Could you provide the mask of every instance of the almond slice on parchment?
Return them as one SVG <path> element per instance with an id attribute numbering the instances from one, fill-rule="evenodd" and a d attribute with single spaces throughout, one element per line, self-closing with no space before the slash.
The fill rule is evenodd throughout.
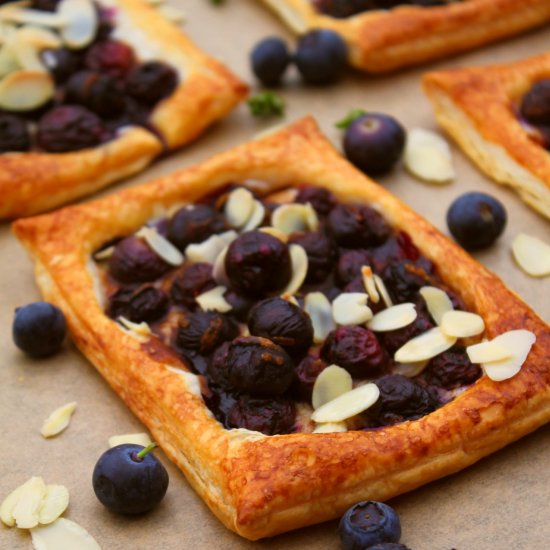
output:
<path id="1" fill-rule="evenodd" d="M 64 485 L 46 485 L 46 493 L 39 510 L 39 524 L 48 524 L 56 520 L 61 516 L 68 506 L 69 502 L 69 491 Z"/>
<path id="2" fill-rule="evenodd" d="M 76 409 L 77 403 L 74 401 L 66 404 L 54 410 L 44 422 L 41 431 L 42 437 L 47 438 L 52 437 L 60 433 L 67 428 L 70 422 L 72 415 Z"/>
<path id="3" fill-rule="evenodd" d="M 519 233 L 515 238 L 512 244 L 512 250 L 514 258 L 520 267 L 528 274 L 535 277 L 542 277 L 550 274 L 550 246 L 541 240 L 523 233 Z"/>
<path id="4" fill-rule="evenodd" d="M 130 434 L 126 434 L 111 436 L 108 440 L 108 444 L 110 448 L 123 444 L 135 444 L 147 447 L 152 441 L 147 433 L 132 433 Z"/>
<path id="5" fill-rule="evenodd" d="M 63 518 L 59 518 L 54 522 L 48 525 L 36 527 L 30 530 L 32 538 L 32 543 L 35 550 L 101 550 L 100 546 L 86 530 L 78 524 L 72 521 Z"/>

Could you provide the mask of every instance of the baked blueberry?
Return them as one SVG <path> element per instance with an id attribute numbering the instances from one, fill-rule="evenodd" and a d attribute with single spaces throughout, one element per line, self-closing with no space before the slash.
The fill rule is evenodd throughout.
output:
<path id="1" fill-rule="evenodd" d="M 270 292 L 280 291 L 287 285 L 290 280 L 292 272 L 290 256 L 287 245 L 272 235 L 259 231 L 250 231 L 242 234 L 232 242 L 228 249 L 225 260 L 225 269 L 232 287 L 240 293 L 258 297 Z"/>
<path id="2" fill-rule="evenodd" d="M 536 82 L 523 98 L 520 107 L 520 114 L 529 122 L 536 125 L 550 126 L 550 79 L 545 79 Z"/>
<path id="3" fill-rule="evenodd" d="M 250 309 L 251 309 L 255 302 L 251 299 L 230 289 L 224 293 L 224 298 L 232 307 L 229 314 L 233 316 L 238 320 L 246 323 Z"/>
<path id="4" fill-rule="evenodd" d="M 152 286 L 145 286 L 136 291 L 130 288 L 120 288 L 114 295 L 110 297 L 108 313 L 110 317 L 115 319 L 121 316 L 135 323 L 145 322 L 149 323 L 157 320 L 167 312 L 169 303 L 168 297 L 165 292 Z"/>
<path id="5" fill-rule="evenodd" d="M 121 78 L 128 74 L 135 64 L 135 56 L 132 48 L 123 42 L 117 40 L 109 39 L 94 43 L 87 51 L 85 56 L 84 63 L 88 69 L 106 74 L 116 78 Z"/>
<path id="6" fill-rule="evenodd" d="M 126 88 L 127 92 L 138 100 L 153 105 L 172 94 L 178 83 L 178 76 L 175 70 L 166 64 L 158 61 L 149 61 L 137 65 L 130 71 L 127 77 Z"/>
<path id="7" fill-rule="evenodd" d="M 340 539 L 344 550 L 365 550 L 377 544 L 390 542 L 397 543 L 401 536 L 401 527 L 399 518 L 395 510 L 386 504 L 374 501 L 362 501 L 349 508 L 342 517 L 339 524 Z"/>
<path id="8" fill-rule="evenodd" d="M 347 62 L 347 47 L 344 41 L 336 32 L 326 29 L 315 29 L 305 34 L 299 39 L 294 59 L 297 68 L 302 77 L 307 83 L 319 85 L 329 83 L 334 81 L 342 74 Z"/>
<path id="9" fill-rule="evenodd" d="M 65 101 L 69 103 L 82 105 L 97 114 L 103 117 L 107 117 L 118 114 L 124 107 L 124 100 L 122 96 L 122 90 L 120 86 L 111 76 L 94 71 L 88 70 L 76 72 L 68 79 L 65 89 Z"/>
<path id="10" fill-rule="evenodd" d="M 316 354 L 308 354 L 297 366 L 295 370 L 295 379 L 293 383 L 293 391 L 301 400 L 311 403 L 313 387 L 317 378 L 322 371 L 328 366 L 327 363 Z"/>
<path id="11" fill-rule="evenodd" d="M 307 283 L 318 283 L 324 281 L 332 270 L 337 251 L 331 238 L 322 231 L 297 233 L 290 236 L 289 241 L 291 243 L 300 245 L 306 252 L 308 259 L 308 268 L 305 281 Z"/>
<path id="12" fill-rule="evenodd" d="M 346 18 L 376 7 L 373 0 L 313 0 L 314 7 L 320 12 L 336 18 Z"/>
<path id="13" fill-rule="evenodd" d="M 386 114 L 374 113 L 367 113 L 351 123 L 345 131 L 343 142 L 343 146 L 346 157 L 357 167 L 368 175 L 382 175 L 390 171 L 402 155 L 405 143 L 406 134 L 404 129 L 396 119 Z"/>
<path id="14" fill-rule="evenodd" d="M 422 378 L 429 384 L 441 387 L 450 390 L 462 386 L 472 384 L 482 375 L 481 368 L 476 364 L 471 363 L 464 347 L 456 346 L 438 355 L 432 359 L 422 373 Z"/>
<path id="15" fill-rule="evenodd" d="M 461 246 L 467 250 L 473 250 L 485 248 L 493 244 L 496 239 L 501 235 L 505 228 L 507 220 L 507 213 L 502 203 L 495 198 L 487 194 L 479 192 L 470 192 L 462 195 L 453 202 L 447 212 L 447 224 L 452 235 Z"/>
<path id="16" fill-rule="evenodd" d="M 29 356 L 37 358 L 46 357 L 56 353 L 61 347 L 66 335 L 66 325 L 64 315 L 59 308 L 49 303 L 38 301 L 16 309 L 12 329 L 12 335 L 15 345 Z"/>
<path id="17" fill-rule="evenodd" d="M 255 336 L 262 336 L 283 347 L 291 356 L 305 352 L 313 342 L 313 329 L 310 317 L 298 306 L 280 297 L 272 297 L 259 302 L 249 311 L 248 326 L 251 334 Z"/>
<path id="18" fill-rule="evenodd" d="M 168 227 L 168 239 L 176 245 L 182 252 L 188 244 L 202 242 L 212 235 L 223 232 L 225 228 L 225 224 L 223 216 L 211 206 L 199 204 L 192 206 L 185 206 L 175 212 L 170 221 Z"/>
<path id="19" fill-rule="evenodd" d="M 390 365 L 391 361 L 373 332 L 361 326 L 343 326 L 330 332 L 324 342 L 320 356 L 329 364 L 335 364 L 347 370 L 354 378 L 371 378 L 386 372 Z"/>
<path id="20" fill-rule="evenodd" d="M 57 84 L 63 83 L 72 75 L 77 72 L 80 66 L 80 58 L 76 53 L 66 48 L 61 47 L 59 48 L 46 49 L 41 52 L 41 57 L 50 72 L 53 76 Z"/>
<path id="21" fill-rule="evenodd" d="M 374 209 L 364 205 L 346 204 L 340 204 L 332 209 L 327 219 L 327 225 L 328 229 L 340 246 L 348 248 L 375 246 L 382 244 L 391 234 L 391 230 L 384 218 Z"/>
<path id="22" fill-rule="evenodd" d="M 382 273 L 382 278 L 394 303 L 401 303 L 405 302 L 416 301 L 419 289 L 424 286 L 437 286 L 438 278 L 435 272 L 435 267 L 428 259 L 420 257 L 417 261 L 404 260 L 396 261 L 389 263 Z"/>
<path id="23" fill-rule="evenodd" d="M 288 50 L 286 43 L 279 37 L 269 37 L 260 41 L 253 49 L 250 55 L 251 66 L 254 74 L 265 86 L 274 86 L 279 83 L 283 75 L 291 60 L 291 56 Z"/>
<path id="24" fill-rule="evenodd" d="M 46 113 L 38 123 L 36 137 L 37 145 L 44 151 L 56 153 L 74 151 L 96 146 L 104 140 L 108 134 L 105 126 L 98 116 L 84 107 L 77 105 L 66 105 L 56 107 Z"/>
<path id="25" fill-rule="evenodd" d="M 184 265 L 172 281 L 170 292 L 171 298 L 177 303 L 192 309 L 196 306 L 195 297 L 215 287 L 216 283 L 212 276 L 212 265 L 205 262 L 198 263 Z"/>
<path id="26" fill-rule="evenodd" d="M 372 266 L 372 261 L 371 254 L 366 249 L 353 249 L 351 250 L 347 250 L 341 253 L 338 259 L 334 273 L 336 283 L 341 287 L 348 285 L 361 276 L 361 268 L 364 266 Z M 364 285 L 361 290 L 361 293 L 365 291 Z"/>
<path id="27" fill-rule="evenodd" d="M 301 187 L 296 195 L 295 202 L 300 203 L 309 203 L 319 215 L 324 216 L 328 215 L 330 211 L 336 204 L 336 199 L 332 193 L 325 188 L 317 187 L 311 187 Z"/>
<path id="28" fill-rule="evenodd" d="M 373 546 L 369 546 L 367 550 L 411 550 L 410 548 L 402 544 L 398 543 L 384 542 L 386 543 L 380 543 Z"/>
<path id="29" fill-rule="evenodd" d="M 176 344 L 181 348 L 198 351 L 201 355 L 207 355 L 211 353 L 224 342 L 232 340 L 238 336 L 239 332 L 239 327 L 232 319 L 224 315 L 214 312 L 200 312 L 185 314 L 180 321 L 176 334 Z"/>
<path id="30" fill-rule="evenodd" d="M 21 152 L 28 151 L 31 145 L 29 128 L 25 120 L 15 115 L 4 113 L 0 113 L 0 153 L 11 152 Z"/>
<path id="31" fill-rule="evenodd" d="M 416 319 L 408 325 L 402 328 L 396 330 L 379 333 L 378 337 L 387 351 L 393 356 L 397 350 L 410 340 L 434 327 L 434 325 L 429 315 L 424 307 L 418 303 L 416 306 L 417 315 Z"/>
<path id="32" fill-rule="evenodd" d="M 167 471 L 158 459 L 150 452 L 155 445 L 153 444 L 145 448 L 141 445 L 129 444 L 122 444 L 109 449 L 101 455 L 94 468 L 92 480 L 94 491 L 97 497 L 104 506 L 113 512 L 124 514 L 140 514 L 149 511 L 158 505 L 164 497 L 168 487 L 169 479 Z"/>

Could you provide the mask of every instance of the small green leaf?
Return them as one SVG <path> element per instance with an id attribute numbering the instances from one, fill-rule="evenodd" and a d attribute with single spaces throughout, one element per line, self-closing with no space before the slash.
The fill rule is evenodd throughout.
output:
<path id="1" fill-rule="evenodd" d="M 273 116 L 283 116 L 285 109 L 285 102 L 280 96 L 273 92 L 269 91 L 264 91 L 266 92 L 259 93 L 249 99 L 248 102 L 249 107 L 253 116 L 258 117 L 265 118 Z"/>
<path id="2" fill-rule="evenodd" d="M 224 3 L 224 0 L 210 0 L 210 4 L 211 3 L 215 5 L 220 5 Z"/>
<path id="3" fill-rule="evenodd" d="M 367 111 L 360 109 L 352 109 L 345 118 L 341 120 L 335 124 L 336 127 L 342 129 L 347 129 L 353 122 L 367 113 Z"/>

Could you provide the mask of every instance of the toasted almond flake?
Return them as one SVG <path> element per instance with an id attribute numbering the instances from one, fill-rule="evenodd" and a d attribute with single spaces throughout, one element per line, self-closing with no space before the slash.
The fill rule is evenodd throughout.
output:
<path id="1" fill-rule="evenodd" d="M 363 324 L 370 320 L 373 316 L 372 311 L 367 305 L 368 295 L 364 293 L 351 292 L 353 293 L 342 293 L 335 298 L 332 303 L 332 313 L 334 321 L 338 324 L 345 326 Z"/>
<path id="2" fill-rule="evenodd" d="M 296 297 L 293 295 L 289 293 L 283 293 L 281 296 L 281 298 L 299 307 L 299 303 Z"/>
<path id="3" fill-rule="evenodd" d="M 485 374 L 494 381 L 501 381 L 513 377 L 519 372 L 536 340 L 535 334 L 529 331 L 522 329 L 506 332 L 494 338 L 492 342 L 509 350 L 513 354 L 510 358 L 497 361 L 482 363 L 481 366 Z"/>
<path id="4" fill-rule="evenodd" d="M 67 46 L 74 49 L 79 49 L 88 46 L 96 36 L 98 24 L 98 13 L 92 0 L 62 0 L 57 6 L 57 13 L 67 21 L 67 24 L 63 26 L 60 32 L 62 39 Z"/>
<path id="5" fill-rule="evenodd" d="M 231 244 L 239 235 L 238 234 L 235 230 L 230 230 L 223 232 L 218 235 L 227 245 Z"/>
<path id="6" fill-rule="evenodd" d="M 202 399 L 202 391 L 200 377 L 192 373 L 186 371 L 181 368 L 168 365 L 165 365 L 168 370 L 176 374 L 185 381 L 186 386 L 190 393 Z"/>
<path id="7" fill-rule="evenodd" d="M 169 241 L 164 237 L 153 227 L 144 226 L 140 230 L 136 232 L 136 236 L 144 239 L 154 252 L 167 263 L 173 266 L 180 266 L 184 261 L 184 257 L 180 251 Z"/>
<path id="8" fill-rule="evenodd" d="M 321 372 L 315 381 L 312 393 L 312 405 L 314 409 L 317 409 L 326 403 L 330 402 L 337 397 L 352 390 L 353 386 L 351 375 L 344 369 L 336 365 L 330 365 Z"/>
<path id="9" fill-rule="evenodd" d="M 271 216 L 272 226 L 287 235 L 295 232 L 316 231 L 319 223 L 317 215 L 310 203 L 302 204 L 296 202 L 291 204 L 284 204 L 275 209 Z"/>
<path id="10" fill-rule="evenodd" d="M 379 293 L 382 298 L 383 302 L 385 303 L 386 307 L 391 307 L 393 304 L 384 282 L 379 276 L 375 274 L 374 276 L 374 280 Z"/>
<path id="11" fill-rule="evenodd" d="M 264 200 L 269 203 L 276 203 L 278 204 L 294 202 L 298 194 L 298 190 L 294 188 L 285 188 L 280 190 L 275 191 L 264 197 Z"/>
<path id="12" fill-rule="evenodd" d="M 456 342 L 457 338 L 448 336 L 442 332 L 439 327 L 434 327 L 409 341 L 396 351 L 394 358 L 398 363 L 406 363 L 417 362 L 430 359 L 452 347 Z"/>
<path id="13" fill-rule="evenodd" d="M 49 48 L 57 48 L 61 46 L 61 41 L 57 34 L 45 28 L 38 26 L 27 25 L 18 29 L 17 32 L 18 38 L 28 43 L 38 50 Z"/>
<path id="14" fill-rule="evenodd" d="M 288 236 L 278 229 L 275 228 L 270 226 L 267 226 L 259 228 L 259 231 L 266 233 L 276 238 L 285 243 L 287 243 L 288 239 Z"/>
<path id="15" fill-rule="evenodd" d="M 42 71 L 34 71 L 22 69 L 9 74 L 0 81 L 0 108 L 12 111 L 26 111 L 34 109 L 42 105 L 52 98 L 54 93 L 54 85 L 52 77 L 49 73 Z"/>
<path id="16" fill-rule="evenodd" d="M 358 414 L 364 411 L 374 404 L 378 399 L 380 393 L 378 387 L 373 383 L 369 383 L 360 386 L 349 391 L 324 404 L 313 412 L 311 417 L 313 421 L 320 423 L 331 422 L 341 422 Z"/>
<path id="17" fill-rule="evenodd" d="M 486 341 L 480 343 L 468 346 L 466 350 L 469 358 L 472 363 L 482 363 L 502 360 L 511 358 L 513 354 L 511 350 L 492 341 Z"/>
<path id="18" fill-rule="evenodd" d="M 56 520 L 60 516 L 61 516 L 68 506 L 69 502 L 69 491 L 64 485 L 46 485 L 46 493 L 39 510 L 39 524 L 48 524 Z"/>
<path id="19" fill-rule="evenodd" d="M 131 336 L 141 341 L 146 341 L 151 334 L 151 330 L 149 326 L 146 322 L 134 323 L 122 316 L 117 317 L 117 321 L 124 331 Z"/>
<path id="20" fill-rule="evenodd" d="M 378 332 L 383 332 L 396 330 L 404 327 L 415 321 L 417 314 L 414 303 L 402 303 L 383 310 L 375 314 L 370 321 L 368 321 L 367 326 L 370 330 Z"/>
<path id="21" fill-rule="evenodd" d="M 32 528 L 39 524 L 39 510 L 44 498 L 46 494 L 46 485 L 41 477 L 32 477 L 23 485 L 20 492 L 13 510 L 12 515 L 18 528 Z"/>
<path id="22" fill-rule="evenodd" d="M 214 264 L 219 254 L 226 248 L 227 244 L 226 240 L 219 235 L 212 235 L 203 242 L 190 244 L 185 249 L 185 257 L 191 262 L 195 263 L 204 262 Z"/>
<path id="23" fill-rule="evenodd" d="M 225 292 L 227 291 L 227 287 L 223 286 L 218 286 L 195 297 L 195 299 L 203 311 L 217 311 L 222 313 L 226 313 L 232 309 L 232 305 L 228 303 L 224 296 Z"/>
<path id="24" fill-rule="evenodd" d="M 133 444 L 140 445 L 146 448 L 152 441 L 147 433 L 132 433 L 130 434 L 126 434 L 111 436 L 108 440 L 108 444 L 110 448 L 123 444 Z"/>
<path id="25" fill-rule="evenodd" d="M 0 47 L 0 79 L 7 75 L 21 68 L 11 48 L 7 46 Z"/>
<path id="26" fill-rule="evenodd" d="M 16 32 L 13 38 L 10 42 L 10 48 L 17 61 L 17 64 L 25 70 L 38 71 L 47 71 L 47 69 L 40 57 L 38 49 L 29 41 L 25 39 L 23 33 L 25 30 L 24 28 Z"/>
<path id="27" fill-rule="evenodd" d="M 253 195 L 249 190 L 242 187 L 240 187 L 230 192 L 226 201 L 224 210 L 225 216 L 230 226 L 237 228 L 243 228 L 250 218 L 253 212 L 255 204 L 255 200 Z"/>
<path id="28" fill-rule="evenodd" d="M 550 274 L 550 245 L 535 237 L 530 236 L 524 233 L 521 233 L 517 235 L 512 243 L 512 249 L 513 255 L 520 268 L 530 275 L 536 277 L 542 277 Z"/>
<path id="29" fill-rule="evenodd" d="M 421 373 L 425 368 L 428 364 L 430 362 L 426 360 L 412 363 L 400 363 L 396 364 L 392 370 L 392 374 L 398 374 L 410 378 L 414 377 Z"/>
<path id="30" fill-rule="evenodd" d="M 77 403 L 73 401 L 62 406 L 53 411 L 43 424 L 41 431 L 42 436 L 46 438 L 54 436 L 62 432 L 69 424 L 72 415 L 76 409 Z"/>
<path id="31" fill-rule="evenodd" d="M 109 246 L 99 251 L 94 254 L 93 255 L 94 260 L 99 261 L 103 261 L 108 259 L 113 255 L 115 248 L 115 246 Z"/>
<path id="32" fill-rule="evenodd" d="M 326 423 L 321 423 L 317 424 L 312 433 L 332 433 L 347 432 L 347 426 L 345 422 L 328 422 Z"/>
<path id="33" fill-rule="evenodd" d="M 35 550 L 101 550 L 100 546 L 86 530 L 78 524 L 64 518 L 60 518 L 46 526 L 39 526 L 30 530 L 32 538 L 32 543 Z"/>
<path id="34" fill-rule="evenodd" d="M 478 314 L 464 311 L 455 310 L 446 312 L 442 317 L 441 322 L 441 328 L 442 332 L 449 336 L 460 338 L 464 338 L 479 335 L 484 331 L 485 327 L 483 319 Z"/>
<path id="35" fill-rule="evenodd" d="M 419 128 L 414 128 L 408 132 L 404 153 L 404 162 L 405 166 L 410 173 L 423 181 L 434 183 L 446 183 L 454 179 L 456 174 L 453 165 L 451 151 L 447 142 L 439 135 L 427 130 Z"/>
<path id="36" fill-rule="evenodd" d="M 282 294 L 288 293 L 290 294 L 294 294 L 299 290 L 303 283 L 307 274 L 308 266 L 308 259 L 307 254 L 302 246 L 295 244 L 291 244 L 289 247 L 289 252 L 291 260 L 292 271 L 292 275 L 287 287 L 283 290 Z"/>
<path id="37" fill-rule="evenodd" d="M 8 4 L 0 9 L 0 20 L 25 25 L 36 25 L 44 27 L 60 28 L 68 23 L 68 19 L 58 12 L 48 12 L 41 10 L 26 9 Z"/>
<path id="38" fill-rule="evenodd" d="M 322 343 L 326 338 L 330 332 L 336 328 L 332 315 L 332 307 L 327 297 L 322 292 L 312 292 L 305 295 L 304 303 L 304 309 L 310 317 L 314 332 L 313 337 L 314 343 Z"/>
<path id="39" fill-rule="evenodd" d="M 265 208 L 261 202 L 257 200 L 254 200 L 254 205 L 250 216 L 242 230 L 245 231 L 250 231 L 257 228 L 263 221 L 265 216 Z"/>
<path id="40" fill-rule="evenodd" d="M 14 490 L 5 498 L 0 506 L 0 520 L 7 526 L 12 528 L 15 524 L 15 519 L 13 513 L 15 507 L 23 490 L 24 484 L 18 487 Z"/>
<path id="41" fill-rule="evenodd" d="M 214 280 L 220 285 L 229 286 L 229 280 L 225 268 L 225 260 L 227 252 L 229 245 L 226 245 L 224 249 L 217 256 L 213 266 L 212 275 Z"/>
<path id="42" fill-rule="evenodd" d="M 437 325 L 440 325 L 443 315 L 447 312 L 453 310 L 453 304 L 447 293 L 437 287 L 429 286 L 424 286 L 419 291 L 425 302 L 429 313 Z"/>
<path id="43" fill-rule="evenodd" d="M 374 303 L 378 303 L 380 300 L 380 296 L 377 289 L 372 270 L 370 266 L 362 266 L 361 271 L 362 276 L 363 284 L 368 295 L 370 300 Z"/>

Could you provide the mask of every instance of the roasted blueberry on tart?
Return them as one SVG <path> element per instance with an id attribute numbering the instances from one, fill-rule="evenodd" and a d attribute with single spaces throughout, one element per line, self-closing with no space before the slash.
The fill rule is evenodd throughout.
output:
<path id="1" fill-rule="evenodd" d="M 465 347 L 483 335 L 483 321 L 476 313 L 467 312 L 458 294 L 441 280 L 436 265 L 422 254 L 409 234 L 394 229 L 375 207 L 340 201 L 325 189 L 304 185 L 261 197 L 234 183 L 194 205 L 183 206 L 167 217 L 153 220 L 133 234 L 105 244 L 94 254 L 107 298 L 106 313 L 126 329 L 158 340 L 200 377 L 203 399 L 214 415 L 226 428 L 245 428 L 269 435 L 299 432 L 370 430 L 423 417 L 447 403 L 481 376 L 481 368 L 469 360 Z M 360 403 L 343 414 L 342 399 Z"/>
<path id="2" fill-rule="evenodd" d="M 411 5 L 425 7 L 442 6 L 462 0 L 310 0 L 317 12 L 337 18 L 345 18 L 368 11 L 377 10 L 388 10 L 400 6 L 404 6 Z"/>
<path id="3" fill-rule="evenodd" d="M 522 97 L 519 109 L 520 116 L 529 126 L 531 131 L 530 135 L 545 148 L 550 150 L 550 79 L 544 79 L 535 82 L 528 92 Z"/>

